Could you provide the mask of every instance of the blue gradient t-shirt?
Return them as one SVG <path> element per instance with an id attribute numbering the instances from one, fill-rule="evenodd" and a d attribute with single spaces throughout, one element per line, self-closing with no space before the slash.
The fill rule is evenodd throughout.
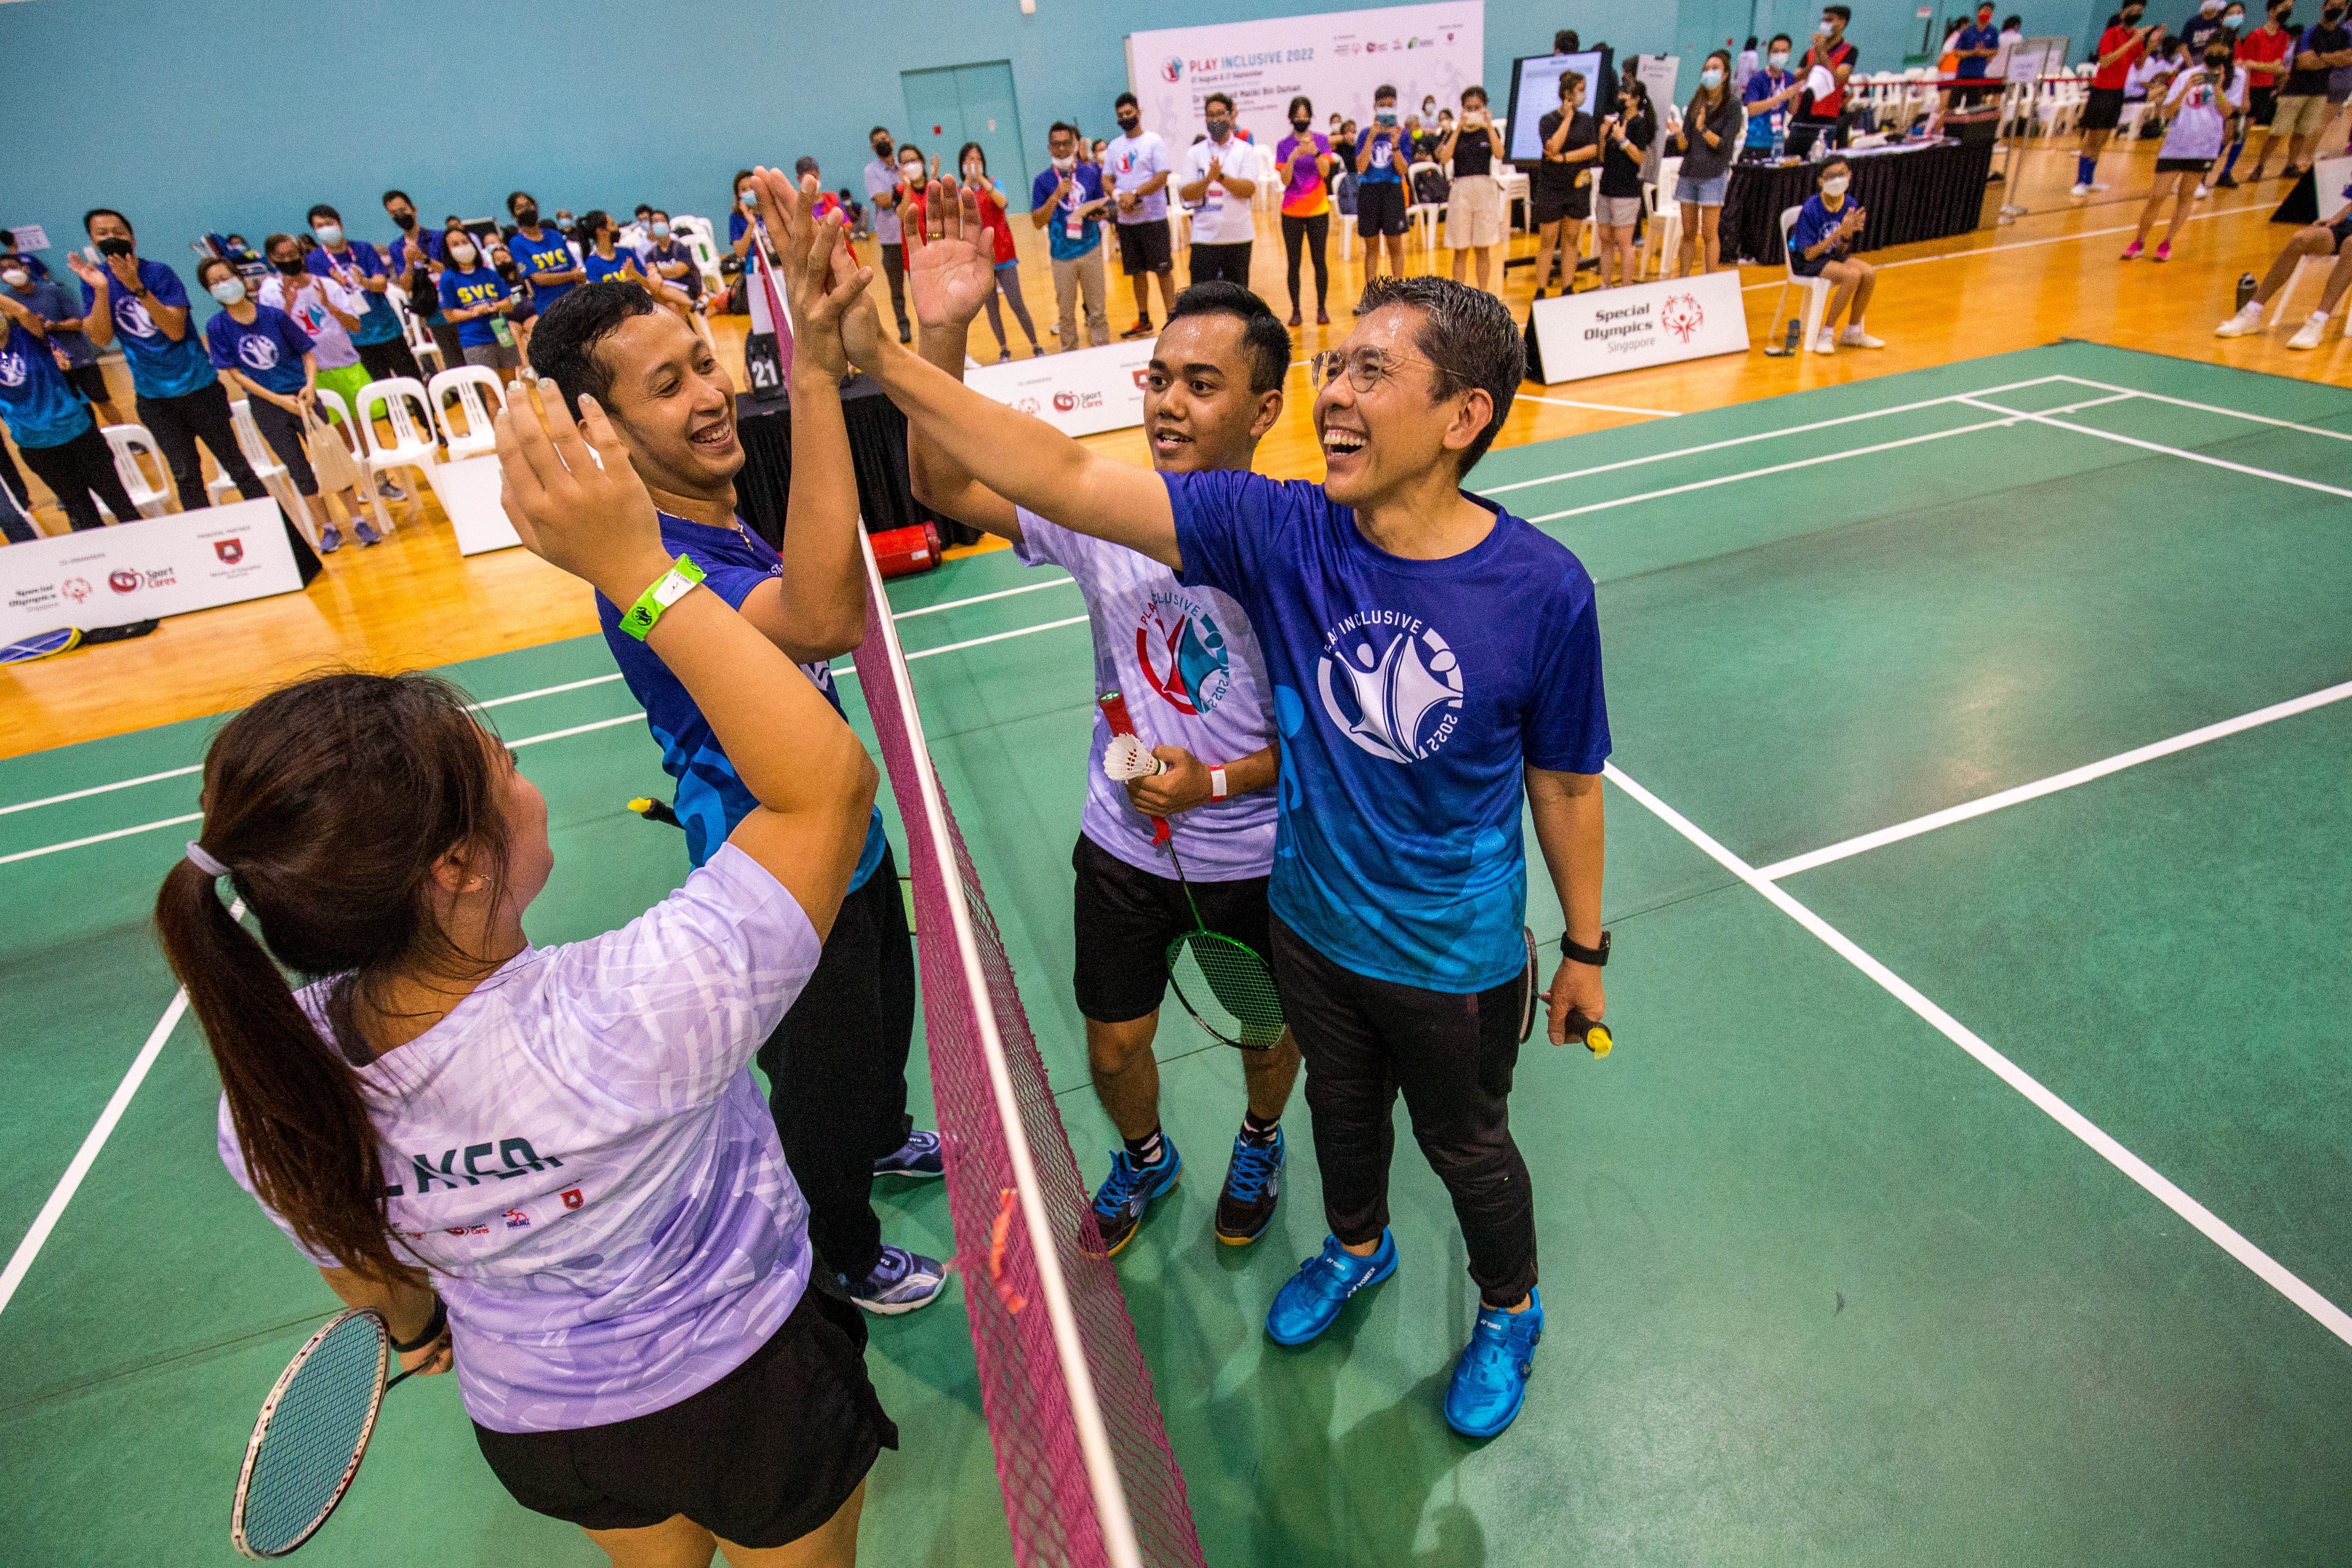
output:
<path id="1" fill-rule="evenodd" d="M 1180 582 L 1220 588 L 1246 609 L 1266 663 L 1282 742 L 1278 831 L 1269 899 L 1275 912 L 1322 954 L 1357 973 L 1425 989 L 1465 994 L 1504 984 L 1523 971 L 1526 871 L 1521 823 L 1525 768 L 1597 773 L 1610 752 L 1593 583 L 1567 547 L 1488 501 L 1496 525 L 1473 549 L 1444 560 L 1407 560 L 1377 549 L 1356 530 L 1352 509 L 1328 501 L 1320 485 L 1231 471 L 1165 475 L 1183 562 Z"/>
<path id="2" fill-rule="evenodd" d="M 91 415 L 80 394 L 68 384 L 53 361 L 47 342 L 24 327 L 8 320 L 5 335 L 0 337 L 0 418 L 20 447 L 41 448 L 65 445 L 92 427 Z"/>
<path id="3" fill-rule="evenodd" d="M 184 322 L 183 335 L 175 341 L 163 331 L 144 302 L 122 284 L 108 267 L 109 306 L 120 347 L 123 350 L 138 396 L 161 400 L 196 392 L 217 382 L 217 376 L 201 343 L 194 320 Z M 185 310 L 189 300 L 180 278 L 169 267 L 142 258 L 136 263 L 139 280 L 158 305 Z M 97 290 L 84 281 L 85 315 L 96 307 Z"/>
<path id="4" fill-rule="evenodd" d="M 646 710 L 652 737 L 662 746 L 664 769 L 677 781 L 673 808 L 685 828 L 691 864 L 700 868 L 724 845 L 729 834 L 759 803 L 740 780 L 704 715 L 678 679 L 645 643 L 619 629 L 620 609 L 599 593 L 595 605 L 606 641 L 631 692 Z M 664 512 L 657 515 L 666 550 L 673 556 L 688 555 L 705 573 L 704 585 L 738 609 L 759 584 L 782 574 L 778 552 L 747 528 L 715 528 Z M 854 892 L 872 876 L 887 847 L 878 804 L 848 889 Z M 799 666 L 838 712 L 843 709 L 828 664 L 815 663 Z"/>

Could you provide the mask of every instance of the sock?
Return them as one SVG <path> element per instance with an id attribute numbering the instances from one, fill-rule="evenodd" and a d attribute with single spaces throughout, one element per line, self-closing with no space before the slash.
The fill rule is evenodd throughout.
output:
<path id="1" fill-rule="evenodd" d="M 1139 1165 L 1156 1165 L 1165 1158 L 1166 1145 L 1160 1128 L 1156 1125 L 1151 1131 L 1141 1139 L 1123 1139 L 1125 1149 L 1131 1161 Z"/>
<path id="2" fill-rule="evenodd" d="M 2078 154 L 2077 166 L 2077 184 L 2090 184 L 2095 168 L 2095 158 L 2085 154 Z"/>
<path id="3" fill-rule="evenodd" d="M 2221 174 L 2221 177 L 2229 177 L 2233 174 L 2234 168 L 2245 146 L 2245 138 L 2241 138 L 2231 145 Z"/>
<path id="4" fill-rule="evenodd" d="M 1241 1135 L 1244 1140 L 1258 1146 L 1271 1146 L 1279 1126 L 1279 1116 L 1268 1119 L 1261 1119 L 1254 1112 L 1245 1112 L 1241 1128 Z"/>

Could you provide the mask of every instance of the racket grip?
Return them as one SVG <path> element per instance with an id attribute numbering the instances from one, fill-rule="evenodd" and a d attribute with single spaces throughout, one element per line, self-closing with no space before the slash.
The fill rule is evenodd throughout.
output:
<path id="1" fill-rule="evenodd" d="M 1121 693 L 1115 689 L 1098 694 L 1098 704 L 1113 734 L 1138 737 Z M 1152 816 L 1154 846 L 1162 846 L 1171 841 L 1172 833 L 1165 818 Z"/>
<path id="2" fill-rule="evenodd" d="M 1613 1037 L 1606 1025 L 1588 1017 L 1579 1010 L 1571 1009 L 1567 1022 L 1567 1034 L 1570 1040 L 1584 1045 L 1596 1059 L 1608 1057 L 1613 1046 Z"/>

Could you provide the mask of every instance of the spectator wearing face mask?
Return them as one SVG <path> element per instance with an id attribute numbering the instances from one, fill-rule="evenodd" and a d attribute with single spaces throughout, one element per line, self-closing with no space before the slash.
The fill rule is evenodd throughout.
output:
<path id="1" fill-rule="evenodd" d="M 1588 83 L 1580 73 L 1567 69 L 1558 78 L 1559 108 L 1543 115 L 1538 124 L 1542 155 L 1531 182 L 1532 219 L 1538 229 L 1534 298 L 1541 300 L 1549 285 L 1554 258 L 1558 258 L 1563 295 L 1571 291 L 1580 263 L 1581 228 L 1591 213 L 1591 177 L 1601 151 L 1597 123 L 1584 109 Z"/>
<path id="2" fill-rule="evenodd" d="M 320 383 L 314 341 L 295 317 L 271 304 L 255 301 L 229 261 L 209 257 L 197 268 L 197 279 L 224 308 L 206 323 L 205 337 L 211 363 L 237 394 L 245 398 L 257 431 L 284 465 L 306 510 L 317 502 L 316 531 L 322 554 L 341 549 L 341 531 L 320 500 L 320 488 L 307 456 L 304 437 L 306 418 L 320 416 L 315 392 Z M 356 536 L 364 546 L 378 542 L 380 537 L 364 516 L 357 489 L 346 488 L 340 495 Z M 311 288 L 338 288 L 330 279 L 309 279 Z M 267 240 L 264 248 L 277 254 L 281 247 Z M 288 237 L 281 236 L 289 251 L 299 251 Z"/>
<path id="3" fill-rule="evenodd" d="M 1801 74 L 1808 78 L 1815 68 L 1830 71 L 1832 89 L 1811 100 L 1800 118 L 1800 122 L 1815 128 L 1819 136 L 1842 142 L 1846 86 L 1859 62 L 1858 49 L 1844 36 L 1853 16 L 1849 5 L 1834 4 L 1824 6 L 1812 42 L 1801 65 Z"/>
<path id="4" fill-rule="evenodd" d="M 583 250 L 582 264 L 587 282 L 601 282 L 616 277 L 642 284 L 646 281 L 635 253 L 619 247 L 619 226 L 604 209 L 592 209 L 581 216 L 577 227 Z"/>
<path id="5" fill-rule="evenodd" d="M 1955 37 L 1956 75 L 1965 83 L 1984 82 L 1995 56 L 2000 52 L 2000 35 L 1994 24 L 1995 6 L 1990 0 L 1980 0 L 1972 24 L 1962 27 Z M 1949 96 L 1949 107 L 1970 108 L 1980 100 L 1986 89 L 1977 86 L 1962 86 Z"/>
<path id="6" fill-rule="evenodd" d="M 668 212 L 656 208 L 650 210 L 646 224 L 647 247 L 640 258 L 647 272 L 685 295 L 690 306 L 699 306 L 704 283 L 692 250 L 676 233 Z M 829 208 L 820 205 L 817 215 L 820 218 L 839 208 L 837 201 Z"/>
<path id="7" fill-rule="evenodd" d="M 975 142 L 966 142 L 958 153 L 958 173 L 963 187 L 973 192 L 984 227 L 990 238 L 995 289 L 987 299 L 985 309 L 1000 350 L 999 363 L 1013 359 L 996 295 L 1002 293 L 1028 341 L 1034 357 L 1043 353 L 1021 289 L 1017 252 L 1009 223 L 1005 196 L 1002 186 L 988 174 L 984 150 Z"/>
<path id="8" fill-rule="evenodd" d="M 1078 160 L 1079 135 L 1075 125 L 1057 121 L 1049 130 L 1048 145 L 1051 165 L 1033 181 L 1031 222 L 1047 232 L 1052 271 L 1056 292 L 1059 339 L 1065 352 L 1080 347 L 1076 333 L 1077 312 L 1084 302 L 1089 343 L 1098 347 L 1111 341 L 1105 301 L 1105 276 L 1101 251 L 1100 216 L 1110 199 L 1104 195 L 1099 169 Z"/>
<path id="9" fill-rule="evenodd" d="M 505 205 L 517 227 L 506 247 L 528 287 L 534 310 L 541 314 L 590 276 L 562 233 L 541 226 L 539 204 L 529 193 L 518 190 L 510 193 Z"/>
<path id="10" fill-rule="evenodd" d="M 1312 102 L 1305 96 L 1293 97 L 1286 110 L 1291 132 L 1276 145 L 1276 161 L 1285 181 L 1281 202 L 1281 227 L 1285 245 L 1287 286 L 1292 306 L 1288 325 L 1296 329 L 1303 324 L 1300 288 L 1302 247 L 1312 259 L 1318 304 L 1317 324 L 1328 324 L 1327 258 L 1330 204 L 1328 178 L 1338 162 L 1328 140 L 1312 130 Z"/>
<path id="11" fill-rule="evenodd" d="M 412 313 L 422 320 L 435 340 L 444 366 L 463 363 L 456 329 L 440 313 L 437 277 L 443 264 L 441 235 L 420 225 L 415 205 L 407 194 L 395 188 L 385 191 L 382 200 L 386 214 L 400 232 L 385 254 L 396 285 L 405 290 Z"/>
<path id="12" fill-rule="evenodd" d="M 1474 260 L 1476 288 L 1490 291 L 1495 252 L 1505 242 L 1504 201 L 1500 184 L 1492 172 L 1496 150 L 1487 95 L 1483 86 L 1473 85 L 1461 91 L 1462 116 L 1434 153 L 1436 162 L 1452 163 L 1445 235 L 1452 256 L 1452 278 L 1459 283 Z"/>
<path id="13" fill-rule="evenodd" d="M 350 336 L 368 380 L 402 376 L 421 379 L 419 369 L 406 344 L 400 322 L 388 296 L 394 286 L 391 268 L 373 244 L 348 237 L 338 210 L 321 203 L 310 208 L 306 219 L 318 247 L 306 254 L 305 265 L 313 275 L 331 279 L 358 298 L 362 307 L 358 326 Z"/>
<path id="14" fill-rule="evenodd" d="M 1177 194 L 1193 210 L 1190 281 L 1195 288 L 1208 281 L 1226 280 L 1247 289 L 1255 227 L 1251 204 L 1256 182 L 1243 171 L 1255 169 L 1255 151 L 1234 135 L 1233 99 L 1218 90 L 1202 101 L 1207 136 L 1186 150 Z"/>
<path id="15" fill-rule="evenodd" d="M 92 208 L 84 218 L 97 260 L 71 251 L 68 262 L 81 281 L 85 299 L 84 329 L 92 346 L 101 351 L 120 341 L 131 374 L 137 421 L 147 427 L 164 458 L 184 511 L 210 507 L 197 447 L 200 441 L 246 499 L 266 499 L 268 491 L 236 442 L 228 399 L 197 338 L 183 282 L 169 268 L 137 256 L 134 234 L 127 218 L 112 209 Z"/>
<path id="16" fill-rule="evenodd" d="M 102 526 L 96 503 L 102 502 L 118 521 L 135 521 L 140 515 L 129 498 L 84 399 L 57 365 L 50 351 L 47 321 L 22 303 L 16 289 L 0 290 L 0 417 L 31 468 L 54 493 L 74 531 Z M 28 542 L 20 529 L 12 526 L 7 536 L 14 542 Z M 9 507 L 0 502 L 0 514 L 16 522 Z M 17 485 L 10 485 L 11 493 L 23 495 Z"/>
<path id="17" fill-rule="evenodd" d="M 444 316 L 457 327 L 464 363 L 510 374 L 521 364 L 508 320 L 516 303 L 513 291 L 485 258 L 474 235 L 460 229 L 447 235 L 444 243 L 446 263 L 438 283 Z"/>
<path id="18" fill-rule="evenodd" d="M 2285 26 L 2294 0 L 2270 0 L 2263 25 L 2241 37 L 2236 47 L 2237 63 L 2248 73 L 2249 97 L 2247 112 L 2241 133 L 2230 149 L 2223 171 L 2216 184 L 2225 188 L 2236 186 L 2233 169 L 2254 129 L 2264 134 L 2249 182 L 2257 183 L 2266 177 L 2263 171 L 2271 148 L 2284 143 L 2276 130 L 2276 112 L 2279 89 L 2288 74 L 2295 35 Z"/>
<path id="19" fill-rule="evenodd" d="M 32 258 L 12 252 L 0 255 L 0 288 L 43 321 L 47 350 L 68 384 L 90 404 L 102 426 L 124 422 L 112 403 L 103 371 L 83 330 L 83 310 L 58 283 L 33 270 Z"/>
<path id="20" fill-rule="evenodd" d="M 2284 176 L 2294 180 L 2311 170 L 2328 126 L 2344 99 L 2332 89 L 2332 79 L 2341 75 L 2352 85 L 2352 29 L 2347 26 L 2346 0 L 2325 0 L 2318 24 L 2305 28 L 2294 43 L 2289 73 L 2279 92 L 2272 135 L 2288 139 L 2289 148 Z"/>
<path id="21" fill-rule="evenodd" d="M 1132 93 L 1120 93 L 1113 104 L 1120 136 L 1105 143 L 1097 157 L 1106 189 L 1113 197 L 1122 270 L 1134 294 L 1137 321 L 1121 335 L 1127 338 L 1145 337 L 1154 331 L 1150 300 L 1155 279 L 1164 320 L 1172 312 L 1174 298 L 1171 233 L 1167 216 L 1166 188 L 1176 171 L 1161 136 L 1143 128 L 1139 102 Z"/>
<path id="22" fill-rule="evenodd" d="M 869 132 L 869 144 L 875 157 L 863 170 L 863 182 L 872 207 L 874 233 L 880 250 L 900 342 L 911 342 L 912 331 L 905 302 L 905 272 L 899 199 L 899 170 L 894 156 L 894 139 L 887 128 L 877 125 Z"/>
<path id="23" fill-rule="evenodd" d="M 353 338 L 364 321 L 365 295 L 345 287 L 335 274 L 312 272 L 295 236 L 279 234 L 268 237 L 262 247 L 272 270 L 254 295 L 255 303 L 292 320 L 310 346 L 314 384 L 336 395 L 348 408 L 355 408 L 359 394 L 374 377 L 365 365 Z M 377 476 L 378 492 L 386 500 L 405 500 L 407 495 L 386 473 Z M 222 364 L 217 345 L 212 345 L 215 366 Z"/>
<path id="24" fill-rule="evenodd" d="M 2209 43 L 2200 64 L 2178 72 L 2164 94 L 2168 126 L 2157 160 L 2155 181 L 2140 216 L 2135 238 L 2121 255 L 2126 261 L 2139 258 L 2168 199 L 2173 202 L 2172 218 L 2165 237 L 2153 253 L 2154 261 L 2168 261 L 2172 242 L 2180 236 L 2193 200 L 2194 186 L 2221 151 L 2230 113 L 2246 102 L 2246 73 L 2234 66 L 2232 45 L 2214 28 L 2208 33 Z"/>
<path id="25" fill-rule="evenodd" d="M 1640 281 L 1633 238 L 1642 215 L 1642 171 L 1657 135 L 1656 117 L 1645 85 L 1635 79 L 1621 95 L 1616 110 L 1603 125 L 1601 167 L 1595 201 L 1596 257 L 1601 285 L 1608 287 Z"/>
<path id="26" fill-rule="evenodd" d="M 1784 145 L 1792 106 L 1804 89 L 1804 81 L 1789 69 L 1793 44 L 1788 34 L 1777 34 L 1769 40 L 1763 66 L 1750 75 L 1742 93 L 1748 123 L 1739 161 L 1753 162 L 1770 158 L 1776 147 Z"/>
<path id="27" fill-rule="evenodd" d="M 1885 343 L 1866 331 L 1864 317 L 1874 289 L 1874 267 L 1850 253 L 1867 219 L 1864 209 L 1847 200 L 1852 168 L 1842 156 L 1822 162 L 1817 174 L 1818 193 L 1805 202 L 1790 234 L 1790 266 L 1795 276 L 1829 278 L 1834 285 L 1813 348 L 1818 354 L 1833 354 L 1840 346 L 1879 350 Z M 1848 324 L 1842 335 L 1834 328 L 1842 312 Z"/>

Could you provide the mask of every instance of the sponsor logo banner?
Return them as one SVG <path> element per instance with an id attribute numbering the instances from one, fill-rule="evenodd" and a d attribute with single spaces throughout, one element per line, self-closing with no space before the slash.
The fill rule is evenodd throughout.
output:
<path id="1" fill-rule="evenodd" d="M 1155 340 L 1138 340 L 966 370 L 966 384 L 992 398 L 1047 422 L 1065 434 L 1076 437 L 1140 426 L 1143 419 L 1143 389 Z"/>
<path id="2" fill-rule="evenodd" d="M 1539 300 L 1534 304 L 1531 326 L 1543 384 L 1550 384 L 1712 355 L 1747 352 L 1749 342 L 1738 271 L 1727 269 L 1698 277 L 1657 281 Z"/>
<path id="3" fill-rule="evenodd" d="M 243 500 L 197 512 L 174 514 L 17 544 L 0 550 L 0 642 L 67 626 L 91 627 L 166 616 L 299 590 L 301 580 L 275 500 Z"/>

